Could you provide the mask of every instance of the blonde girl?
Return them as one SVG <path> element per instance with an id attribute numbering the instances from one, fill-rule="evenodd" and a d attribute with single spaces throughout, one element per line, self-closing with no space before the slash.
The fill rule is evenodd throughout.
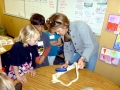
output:
<path id="1" fill-rule="evenodd" d="M 26 73 L 28 73 L 32 75 L 30 76 L 34 76 L 36 72 L 34 71 L 34 67 L 36 67 L 35 58 L 38 56 L 37 49 L 36 50 L 33 48 L 36 44 L 40 36 L 39 32 L 33 25 L 29 24 L 27 25 L 22 29 L 20 31 L 18 38 L 17 38 L 15 43 L 11 49 L 10 51 L 10 55 L 8 59 L 8 60 L 10 64 L 8 75 L 8 76 L 14 80 L 16 79 L 21 82 L 27 82 L 27 80 L 25 76 L 23 75 Z"/>

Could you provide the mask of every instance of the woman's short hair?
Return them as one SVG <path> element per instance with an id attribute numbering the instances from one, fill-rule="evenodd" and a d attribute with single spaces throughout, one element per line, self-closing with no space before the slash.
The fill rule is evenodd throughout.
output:
<path id="1" fill-rule="evenodd" d="M 44 25 L 45 23 L 45 17 L 43 15 L 36 13 L 35 13 L 31 16 L 30 21 L 30 23 L 33 25 Z"/>
<path id="2" fill-rule="evenodd" d="M 69 28 L 69 20 L 66 15 L 65 15 L 61 13 L 55 13 L 49 17 L 46 21 L 46 25 L 48 28 L 48 30 L 51 30 L 52 28 L 59 27 L 64 27 Z"/>
<path id="3" fill-rule="evenodd" d="M 15 90 L 14 85 L 12 82 L 12 80 L 11 82 L 9 78 L 5 73 L 1 72 L 0 73 L 0 90 Z"/>
<path id="4" fill-rule="evenodd" d="M 21 29 L 19 35 L 16 40 L 17 42 L 20 41 L 22 42 L 24 46 L 27 46 L 28 45 L 27 42 L 28 41 L 32 38 L 34 38 L 36 34 L 39 38 L 40 36 L 40 34 L 38 30 L 37 31 L 37 27 L 36 29 L 32 24 L 29 24 L 27 25 L 23 28 Z"/>

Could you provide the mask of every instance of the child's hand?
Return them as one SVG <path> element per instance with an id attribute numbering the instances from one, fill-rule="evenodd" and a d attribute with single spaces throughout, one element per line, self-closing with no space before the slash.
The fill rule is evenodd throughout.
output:
<path id="1" fill-rule="evenodd" d="M 42 64 L 44 61 L 45 57 L 44 56 L 43 56 L 36 57 L 36 61 L 35 59 L 36 64 Z"/>
<path id="2" fill-rule="evenodd" d="M 44 63 L 44 61 L 45 57 L 43 56 L 41 56 L 40 60 L 40 64 Z"/>
<path id="3" fill-rule="evenodd" d="M 21 82 L 22 83 L 27 82 L 27 80 L 25 76 L 24 75 L 22 76 L 17 76 L 17 80 Z"/>
<path id="4" fill-rule="evenodd" d="M 34 76 L 36 73 L 33 69 L 32 67 L 28 72 L 28 74 L 31 74 L 29 75 Z"/>

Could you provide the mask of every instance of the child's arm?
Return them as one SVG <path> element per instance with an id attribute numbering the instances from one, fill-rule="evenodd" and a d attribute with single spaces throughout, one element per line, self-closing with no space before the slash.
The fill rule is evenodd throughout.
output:
<path id="1" fill-rule="evenodd" d="M 53 45 L 57 43 L 59 41 L 57 40 L 55 41 L 50 41 L 50 44 Z"/>
<path id="2" fill-rule="evenodd" d="M 43 52 L 42 56 L 46 57 L 48 54 L 50 50 L 50 46 L 48 47 L 46 47 L 44 52 Z"/>
<path id="3" fill-rule="evenodd" d="M 14 71 L 18 81 L 23 82 L 21 83 L 26 82 L 27 82 L 27 80 L 25 76 L 23 75 L 24 76 L 20 76 L 18 68 L 18 66 L 13 66 Z"/>
<path id="4" fill-rule="evenodd" d="M 35 59 L 36 63 L 37 64 L 42 64 L 43 63 L 45 58 L 48 54 L 50 50 L 50 46 L 48 47 L 46 47 L 45 50 L 41 56 L 36 57 L 36 61 Z"/>
<path id="5" fill-rule="evenodd" d="M 48 54 L 50 50 L 50 47 L 46 47 L 44 52 L 43 53 L 40 58 L 40 62 L 43 63 L 45 58 Z"/>
<path id="6" fill-rule="evenodd" d="M 3 72 L 2 67 L 1 55 L 0 56 L 0 72 Z"/>
<path id="7" fill-rule="evenodd" d="M 61 41 L 62 43 L 61 38 L 58 38 L 58 40 L 51 42 L 50 42 L 52 46 L 58 46 L 62 44 Z"/>

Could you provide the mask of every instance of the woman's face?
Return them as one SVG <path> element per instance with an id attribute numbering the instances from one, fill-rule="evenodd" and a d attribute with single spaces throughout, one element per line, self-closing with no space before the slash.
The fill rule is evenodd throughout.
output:
<path id="1" fill-rule="evenodd" d="M 62 36 L 63 36 L 67 33 L 68 29 L 69 28 L 64 27 L 62 28 L 60 27 L 56 29 L 56 33 Z"/>

